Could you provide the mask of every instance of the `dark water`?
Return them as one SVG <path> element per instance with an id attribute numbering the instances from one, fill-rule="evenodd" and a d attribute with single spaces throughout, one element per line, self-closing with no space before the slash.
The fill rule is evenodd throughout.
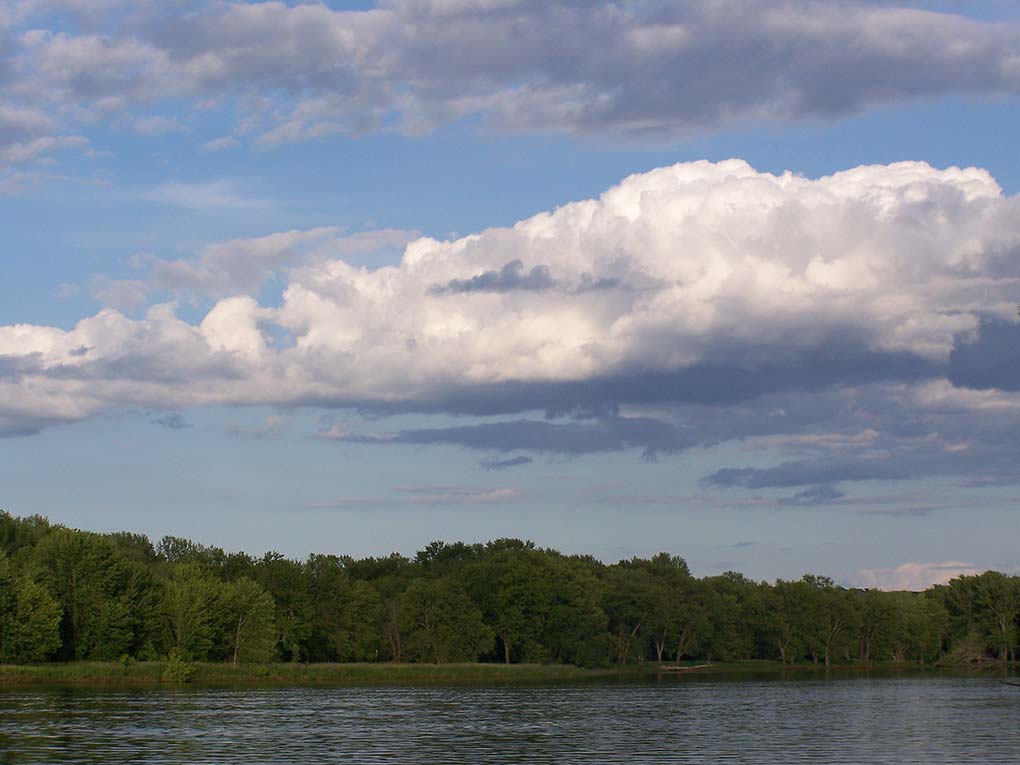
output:
<path id="1" fill-rule="evenodd" d="M 537 763 L 854 763 L 1020 763 L 1020 689 L 986 679 L 927 676 L 817 680 L 680 681 L 641 685 L 588 685 L 480 688 L 400 688 L 132 691 L 28 690 L 0 691 L 0 762 L 5 763 Z"/>

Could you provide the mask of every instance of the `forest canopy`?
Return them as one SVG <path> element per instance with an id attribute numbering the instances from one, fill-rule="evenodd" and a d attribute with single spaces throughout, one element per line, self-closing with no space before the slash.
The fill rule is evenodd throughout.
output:
<path id="1" fill-rule="evenodd" d="M 361 558 L 320 554 L 297 561 L 271 551 L 258 558 L 170 536 L 154 544 L 139 533 L 92 533 L 57 525 L 40 516 L 17 517 L 0 510 L 0 663 L 125 659 L 154 660 L 172 656 L 215 662 L 447 662 L 564 663 L 584 666 L 652 661 L 773 659 L 788 662 L 833 663 L 891 661 L 923 663 L 1015 658 L 1020 614 L 1020 578 L 993 571 L 960 577 L 921 593 L 848 589 L 814 573 L 793 581 L 756 582 L 734 572 L 699 578 L 692 575 L 684 559 L 667 553 L 606 564 L 590 556 L 567 555 L 513 538 L 478 544 L 434 542 L 415 555 Z"/>

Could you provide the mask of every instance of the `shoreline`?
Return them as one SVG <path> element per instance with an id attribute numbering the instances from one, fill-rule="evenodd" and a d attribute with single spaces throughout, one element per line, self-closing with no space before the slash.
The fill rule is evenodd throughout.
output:
<path id="1" fill-rule="evenodd" d="M 470 664 L 430 664 L 350 663 L 237 665 L 214 663 L 192 663 L 193 673 L 186 682 L 167 681 L 163 676 L 169 662 L 81 662 L 32 665 L 0 665 L 0 690 L 33 686 L 178 688 L 185 687 L 228 687 L 263 688 L 315 687 L 486 685 L 604 682 L 676 681 L 691 677 L 764 677 L 788 674 L 803 676 L 857 673 L 932 673 L 962 675 L 1000 675 L 1002 667 L 949 667 L 911 663 L 878 662 L 833 665 L 791 664 L 762 660 L 740 662 L 660 664 L 651 662 L 621 666 L 590 668 L 562 665 L 474 663 Z"/>

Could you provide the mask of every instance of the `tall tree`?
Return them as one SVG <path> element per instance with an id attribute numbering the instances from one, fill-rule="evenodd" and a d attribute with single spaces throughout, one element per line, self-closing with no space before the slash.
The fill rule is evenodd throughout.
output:
<path id="1" fill-rule="evenodd" d="M 223 607 L 223 585 L 200 565 L 193 562 L 175 565 L 170 579 L 164 585 L 163 609 L 167 632 L 166 644 L 187 658 L 202 661 L 210 659 L 218 634 L 219 626 L 217 618 Z"/>
<path id="2" fill-rule="evenodd" d="M 155 622 L 152 614 L 158 595 L 158 587 L 150 571 L 144 564 L 125 559 L 111 540 L 100 535 L 58 527 L 41 539 L 33 551 L 32 568 L 35 579 L 46 587 L 63 609 L 62 636 L 64 658 L 108 660 L 136 651 Z"/>
<path id="3" fill-rule="evenodd" d="M 830 666 L 834 655 L 841 649 L 846 649 L 850 643 L 849 638 L 858 622 L 858 613 L 855 600 L 848 592 L 836 586 L 830 578 L 810 574 L 804 576 L 802 580 L 807 586 L 805 604 L 807 608 L 805 616 L 811 626 L 807 633 L 807 646 L 816 662 L 823 658 L 825 666 Z"/>
<path id="4" fill-rule="evenodd" d="M 476 661 L 479 656 L 491 650 L 493 643 L 493 632 L 484 622 L 481 614 L 462 586 L 453 579 L 444 577 L 435 579 L 418 579 L 411 584 L 400 599 L 400 608 L 406 618 L 408 633 L 406 641 L 408 653 L 417 660 L 438 663 Z"/>
<path id="5" fill-rule="evenodd" d="M 0 663 L 26 663 L 43 661 L 60 647 L 60 608 L 44 587 L 31 580 L 27 575 L 15 573 L 5 553 L 0 549 Z"/>
<path id="6" fill-rule="evenodd" d="M 983 625 L 990 645 L 995 651 L 1001 661 L 1008 662 L 1013 654 L 1017 638 L 1017 618 L 1020 613 L 1020 580 L 995 571 L 988 571 L 976 577 L 976 602 L 983 614 Z"/>
<path id="7" fill-rule="evenodd" d="M 225 583 L 222 599 L 226 641 L 229 659 L 235 666 L 241 662 L 266 662 L 274 659 L 276 638 L 274 619 L 275 606 L 271 595 L 258 583 L 245 576 L 233 582 Z"/>

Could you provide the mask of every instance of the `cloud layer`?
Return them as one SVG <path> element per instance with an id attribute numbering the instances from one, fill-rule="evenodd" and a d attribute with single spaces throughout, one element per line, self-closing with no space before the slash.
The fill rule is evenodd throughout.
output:
<path id="1" fill-rule="evenodd" d="M 21 2 L 0 16 L 0 94 L 15 106 L 0 111 L 0 164 L 16 163 L 75 141 L 78 127 L 102 121 L 143 134 L 190 130 L 201 112 L 180 113 L 181 102 L 232 116 L 232 135 L 195 139 L 210 150 L 250 142 L 262 147 L 331 135 L 395 130 L 414 135 L 465 117 L 480 117 L 490 129 L 505 132 L 553 132 L 660 140 L 753 121 L 840 117 L 883 104 L 950 94 L 1015 95 L 1020 89 L 1020 29 L 1015 24 L 978 22 L 958 15 L 883 3 L 837 0 L 791 3 L 781 0 L 652 0 L 593 5 L 585 0 L 384 0 L 368 11 L 340 11 L 315 3 L 252 2 L 184 3 L 168 11 L 165 5 L 126 0 L 111 3 Z"/>
<path id="2" fill-rule="evenodd" d="M 154 263 L 154 280 L 219 296 L 199 324 L 179 319 L 172 304 L 155 305 L 139 320 L 110 307 L 66 330 L 32 325 L 0 326 L 0 431 L 14 435 L 128 406 L 171 412 L 206 404 L 351 407 L 382 412 L 443 412 L 487 417 L 483 422 L 392 432 L 333 429 L 327 437 L 374 443 L 452 443 L 499 453 L 581 454 L 636 448 L 649 457 L 735 440 L 779 446 L 789 460 L 770 468 L 723 468 L 704 480 L 711 487 L 798 488 L 791 505 L 840 501 L 839 481 L 906 479 L 939 472 L 990 481 L 1014 480 L 1018 426 L 1016 303 L 1020 296 L 1020 199 L 1004 196 L 988 172 L 911 163 L 860 167 L 819 179 L 759 173 L 742 161 L 684 163 L 629 177 L 596 199 L 577 202 L 517 223 L 449 241 L 420 238 L 408 243 L 399 265 L 375 269 L 353 266 L 339 255 L 402 241 L 403 231 L 344 237 L 331 228 L 211 245 L 191 260 Z M 260 305 L 254 297 L 270 276 L 284 283 L 277 306 Z"/>

